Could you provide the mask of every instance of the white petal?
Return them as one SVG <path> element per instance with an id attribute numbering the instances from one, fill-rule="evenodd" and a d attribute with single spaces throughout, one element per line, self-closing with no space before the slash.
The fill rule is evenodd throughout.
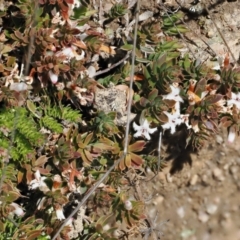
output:
<path id="1" fill-rule="evenodd" d="M 14 203 L 9 204 L 14 207 L 14 210 L 11 212 L 18 216 L 23 216 L 24 214 L 24 212 L 21 207 L 17 204 L 13 202 Z"/>
<path id="2" fill-rule="evenodd" d="M 51 81 L 53 84 L 57 83 L 58 79 L 58 75 L 54 74 L 51 70 L 49 72 L 49 76 Z"/>
<path id="3" fill-rule="evenodd" d="M 142 132 L 141 131 L 137 131 L 133 136 L 136 138 L 138 138 L 138 137 L 142 136 Z"/>
<path id="4" fill-rule="evenodd" d="M 60 52 L 60 56 L 61 54 L 64 55 L 69 58 L 73 58 L 74 57 L 74 53 L 72 48 L 70 47 L 64 49 Z"/>
<path id="5" fill-rule="evenodd" d="M 32 189 L 36 189 L 40 186 L 39 182 L 35 179 L 31 181 L 29 185 L 29 189 L 32 190 Z"/>
<path id="6" fill-rule="evenodd" d="M 176 131 L 176 126 L 172 124 L 171 127 L 171 134 L 174 134 Z"/>
<path id="7" fill-rule="evenodd" d="M 157 131 L 157 127 L 155 128 L 149 128 L 148 131 L 150 134 L 155 133 L 153 132 Z"/>
<path id="8" fill-rule="evenodd" d="M 228 141 L 229 143 L 233 143 L 235 139 L 236 135 L 236 133 L 233 128 L 232 126 L 229 130 L 228 139 Z"/>
<path id="9" fill-rule="evenodd" d="M 84 59 L 85 53 L 82 49 L 81 55 L 76 54 L 78 55 L 76 55 L 76 60 L 79 61 L 83 59 Z"/>
<path id="10" fill-rule="evenodd" d="M 149 124 L 147 120 L 145 119 L 142 126 L 143 129 L 148 129 L 149 128 Z"/>
<path id="11" fill-rule="evenodd" d="M 36 180 L 40 181 L 41 180 L 41 176 L 39 170 L 37 170 L 34 174 Z"/>
<path id="12" fill-rule="evenodd" d="M 144 135 L 144 137 L 148 140 L 152 139 L 151 138 L 148 132 L 145 132 Z"/>
<path id="13" fill-rule="evenodd" d="M 168 122 L 160 126 L 164 129 L 168 129 L 171 128 L 171 124 Z"/>
<path id="14" fill-rule="evenodd" d="M 135 131 L 137 131 L 142 130 L 142 127 L 137 125 L 134 121 L 133 123 L 133 127 Z"/>
<path id="15" fill-rule="evenodd" d="M 65 218 L 65 216 L 64 216 L 62 208 L 58 209 L 57 208 L 56 213 L 57 219 L 62 220 L 66 219 Z"/>

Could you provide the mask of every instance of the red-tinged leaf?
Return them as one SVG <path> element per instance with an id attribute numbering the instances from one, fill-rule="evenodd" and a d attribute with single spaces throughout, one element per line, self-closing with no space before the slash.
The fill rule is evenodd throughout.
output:
<path id="1" fill-rule="evenodd" d="M 93 158 L 90 152 L 86 150 L 82 151 L 83 150 L 80 151 L 82 159 L 85 164 L 90 165 L 93 159 Z"/>
<path id="2" fill-rule="evenodd" d="M 20 170 L 19 169 L 17 176 L 17 178 L 18 184 L 22 182 L 24 174 L 24 172 L 23 172 Z"/>
<path id="3" fill-rule="evenodd" d="M 125 158 L 125 166 L 129 168 L 131 167 L 131 155 L 129 154 L 127 154 Z"/>
<path id="4" fill-rule="evenodd" d="M 224 67 L 224 68 L 228 68 L 230 64 L 229 55 L 229 53 L 227 53 L 224 59 L 224 65 L 223 63 Z"/>
<path id="5" fill-rule="evenodd" d="M 41 236 L 42 230 L 35 230 L 31 231 L 28 235 L 27 239 L 30 240 L 38 239 L 36 238 L 39 236 Z"/>
<path id="6" fill-rule="evenodd" d="M 19 39 L 23 39 L 23 36 L 21 32 L 17 30 L 14 32 L 14 33 L 17 38 Z"/>
<path id="7" fill-rule="evenodd" d="M 104 151 L 112 151 L 114 148 L 113 147 L 103 143 L 95 143 L 93 146 L 93 151 L 96 152 L 100 153 Z"/>
<path id="8" fill-rule="evenodd" d="M 133 77 L 133 81 L 140 81 L 144 80 L 144 75 L 140 74 L 135 74 Z M 131 81 L 130 76 L 129 76 L 125 78 L 126 81 L 130 81 L 130 79 Z"/>
<path id="9" fill-rule="evenodd" d="M 70 66 L 69 66 L 65 64 L 58 64 L 58 68 L 63 71 L 66 72 L 70 70 Z"/>
<path id="10" fill-rule="evenodd" d="M 91 134 L 88 134 L 84 141 L 84 144 L 88 145 L 92 139 L 93 135 L 93 132 L 89 133 Z"/>
<path id="11" fill-rule="evenodd" d="M 122 171 L 126 168 L 125 163 L 125 158 L 123 158 L 120 162 L 118 166 L 118 168 Z M 121 152 L 120 157 L 122 153 L 123 152 Z"/>
<path id="12" fill-rule="evenodd" d="M 42 166 L 48 161 L 48 157 L 45 155 L 40 156 L 37 160 L 36 160 L 34 165 L 35 167 Z"/>
<path id="13" fill-rule="evenodd" d="M 142 165 L 144 161 L 141 157 L 133 153 L 129 154 L 131 155 L 132 165 L 134 165 L 138 167 Z"/>
<path id="14" fill-rule="evenodd" d="M 40 174 L 42 175 L 46 175 L 50 173 L 50 171 L 48 169 L 36 167 L 32 169 L 35 171 L 39 170 Z"/>
<path id="15" fill-rule="evenodd" d="M 206 97 L 205 101 L 211 104 L 214 104 L 220 101 L 223 97 L 223 95 L 219 94 L 214 94 L 216 95 L 211 95 L 207 97 Z"/>
<path id="16" fill-rule="evenodd" d="M 131 152 L 139 152 L 143 150 L 146 143 L 144 140 L 139 140 L 141 141 L 138 141 L 132 144 L 128 147 L 128 151 Z"/>
<path id="17" fill-rule="evenodd" d="M 144 107 L 149 103 L 151 102 L 147 99 L 143 97 L 141 97 L 140 101 L 140 105 Z"/>
<path id="18" fill-rule="evenodd" d="M 16 192 L 12 191 L 8 191 L 7 196 L 5 196 L 5 201 L 11 203 L 18 199 L 20 196 L 20 194 Z"/>

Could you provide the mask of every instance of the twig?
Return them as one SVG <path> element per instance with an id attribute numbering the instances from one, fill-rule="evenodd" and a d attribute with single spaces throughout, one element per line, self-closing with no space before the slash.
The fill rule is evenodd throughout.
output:
<path id="1" fill-rule="evenodd" d="M 127 124 L 125 132 L 125 142 L 123 155 L 117 160 L 103 176 L 88 192 L 84 197 L 81 202 L 79 202 L 77 206 L 59 228 L 51 240 L 55 240 L 58 236 L 68 221 L 78 212 L 80 208 L 88 199 L 92 194 L 99 186 L 108 176 L 115 167 L 119 164 L 121 160 L 125 158 L 127 154 L 128 142 L 130 126 L 130 117 L 132 100 L 132 96 L 131 96 L 128 103 L 127 114 Z M 130 80 L 130 84 L 129 89 L 130 87 L 130 92 L 132 91 L 133 83 L 134 72 L 135 62 L 136 45 L 137 37 L 138 20 L 140 4 L 140 0 L 137 3 L 137 10 L 135 27 L 134 32 L 134 41 L 133 45 L 131 69 Z"/>
<path id="2" fill-rule="evenodd" d="M 101 75 L 108 72 L 112 69 L 116 67 L 126 60 L 130 55 L 131 52 L 128 52 L 125 57 L 118 62 L 110 66 L 109 68 L 96 72 L 93 76 L 94 77 Z"/>
<path id="3" fill-rule="evenodd" d="M 158 145 L 158 169 L 157 173 L 159 173 L 161 162 L 161 151 L 162 137 L 162 131 L 160 131 Z"/>

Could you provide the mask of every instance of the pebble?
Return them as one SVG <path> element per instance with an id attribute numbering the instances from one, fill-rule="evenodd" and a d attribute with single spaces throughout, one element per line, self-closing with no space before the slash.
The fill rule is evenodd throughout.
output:
<path id="1" fill-rule="evenodd" d="M 152 205 L 156 205 L 155 206 L 160 204 L 164 201 L 164 197 L 160 195 L 158 196 L 154 199 L 152 203 L 154 204 Z"/>
<path id="2" fill-rule="evenodd" d="M 223 143 L 223 139 L 222 136 L 218 135 L 216 135 L 216 142 L 221 145 Z"/>
<path id="3" fill-rule="evenodd" d="M 183 207 L 179 207 L 177 210 L 177 213 L 180 218 L 184 218 L 185 214 L 185 211 Z"/>
<path id="4" fill-rule="evenodd" d="M 198 180 L 198 175 L 196 174 L 194 174 L 190 181 L 190 185 L 194 186 L 197 182 Z"/>
<path id="5" fill-rule="evenodd" d="M 236 166 L 231 166 L 230 168 L 230 172 L 233 176 L 234 175 L 238 172 L 238 167 Z"/>
<path id="6" fill-rule="evenodd" d="M 199 221 L 203 222 L 201 223 L 206 223 L 209 219 L 209 215 L 206 213 L 202 211 L 199 211 L 198 216 Z"/>
<path id="7" fill-rule="evenodd" d="M 222 181 L 226 178 L 223 176 L 223 171 L 222 170 L 218 168 L 214 168 L 213 170 L 213 174 L 214 178 L 220 181 Z"/>
<path id="8" fill-rule="evenodd" d="M 212 204 L 208 204 L 206 207 L 206 212 L 211 215 L 215 213 L 216 212 L 218 207 L 216 206 L 218 205 Z"/>
<path id="9" fill-rule="evenodd" d="M 214 36 L 214 32 L 211 30 L 210 29 L 207 33 L 207 37 L 210 38 L 212 38 Z"/>

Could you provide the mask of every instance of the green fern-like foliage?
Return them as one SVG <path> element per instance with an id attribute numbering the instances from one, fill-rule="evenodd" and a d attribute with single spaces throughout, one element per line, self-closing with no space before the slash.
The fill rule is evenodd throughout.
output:
<path id="1" fill-rule="evenodd" d="M 42 145 L 44 141 L 44 136 L 38 131 L 40 130 L 34 120 L 26 109 L 22 107 L 10 109 L 5 108 L 0 110 L 0 129 L 1 127 L 0 136 L 0 147 L 4 148 L 9 150 L 11 156 L 14 160 L 18 160 L 27 159 L 27 155 L 33 152 L 35 148 Z"/>
<path id="2" fill-rule="evenodd" d="M 47 106 L 47 107 L 44 112 L 45 116 L 41 118 L 41 125 L 48 129 L 52 130 L 54 132 L 58 133 L 62 133 L 63 129 L 62 121 L 67 121 L 71 123 L 76 123 L 80 121 L 81 120 L 81 116 L 78 111 L 74 110 L 67 106 L 66 107 L 60 106 Z"/>

